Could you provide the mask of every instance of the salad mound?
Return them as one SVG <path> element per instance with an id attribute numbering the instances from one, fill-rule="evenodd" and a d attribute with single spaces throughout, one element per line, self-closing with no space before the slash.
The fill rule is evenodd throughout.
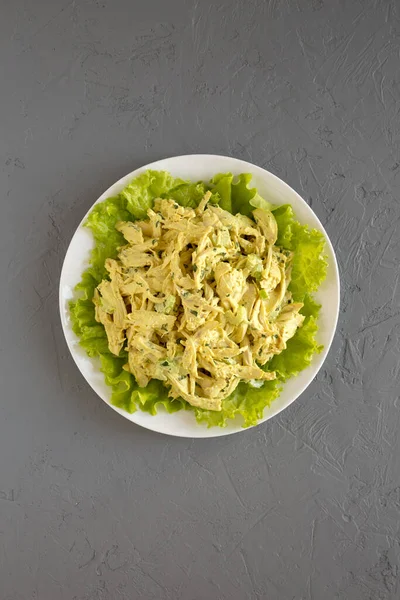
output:
<path id="1" fill-rule="evenodd" d="M 185 409 L 194 410 L 197 421 L 224 427 L 229 419 L 241 414 L 245 427 L 256 424 L 265 409 L 279 394 L 283 382 L 309 365 L 313 354 L 322 350 L 315 338 L 319 307 L 311 296 L 325 277 L 324 235 L 297 222 L 289 205 L 274 207 L 249 186 L 251 175 L 218 174 L 209 182 L 193 183 L 174 178 L 167 172 L 147 171 L 133 180 L 120 194 L 96 205 L 85 223 L 92 231 L 95 242 L 89 265 L 77 287 L 77 298 L 69 304 L 73 329 L 89 356 L 99 357 L 106 382 L 112 389 L 111 403 L 131 413 L 139 409 L 155 414 L 161 404 L 169 412 Z"/>

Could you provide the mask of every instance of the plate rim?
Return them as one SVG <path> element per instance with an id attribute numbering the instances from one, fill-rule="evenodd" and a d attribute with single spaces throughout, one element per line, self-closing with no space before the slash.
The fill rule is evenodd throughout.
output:
<path id="1" fill-rule="evenodd" d="M 340 309 L 340 274 L 335 251 L 328 234 L 317 215 L 297 191 L 273 173 L 262 167 L 244 160 L 221 154 L 199 154 L 193 153 L 181 155 L 165 157 L 139 167 L 128 173 L 109 186 L 92 204 L 74 230 L 65 253 L 60 273 L 59 286 L 59 308 L 61 324 L 65 340 L 69 351 L 79 371 L 92 390 L 112 409 L 127 420 L 136 425 L 157 433 L 185 438 L 201 438 L 220 437 L 246 431 L 258 426 L 272 418 L 293 404 L 298 398 L 311 384 L 324 364 L 332 344 L 336 332 Z M 65 274 L 67 259 L 73 245 L 74 238 L 78 233 L 95 205 L 116 193 L 113 189 L 123 186 L 130 180 L 150 169 L 156 169 L 169 170 L 164 167 L 156 166 L 166 161 L 179 161 L 186 160 L 198 160 L 223 159 L 234 162 L 236 166 L 243 165 L 243 172 L 250 167 L 252 171 L 257 171 L 260 175 L 265 174 L 292 195 L 311 212 L 320 230 L 323 234 L 333 260 L 330 266 L 333 270 L 336 290 L 336 297 L 334 298 L 336 309 L 334 316 L 329 322 L 332 326 L 327 340 L 324 344 L 324 348 L 319 358 L 319 363 L 317 368 L 314 364 L 314 372 L 308 379 L 291 397 L 290 401 L 276 410 L 270 409 L 268 414 L 260 419 L 256 425 L 244 428 L 240 425 L 234 429 L 228 430 L 217 426 L 208 428 L 203 424 L 197 423 L 193 414 L 194 423 L 198 429 L 190 434 L 183 432 L 169 431 L 164 427 L 151 426 L 151 422 L 147 424 L 135 421 L 134 416 L 141 413 L 140 409 L 134 413 L 128 413 L 122 409 L 113 405 L 110 401 L 102 397 L 83 372 L 78 362 L 78 358 L 67 336 L 67 324 L 64 319 L 65 301 L 62 291 L 62 287 Z M 178 413 L 173 413 L 168 416 L 172 417 Z"/>

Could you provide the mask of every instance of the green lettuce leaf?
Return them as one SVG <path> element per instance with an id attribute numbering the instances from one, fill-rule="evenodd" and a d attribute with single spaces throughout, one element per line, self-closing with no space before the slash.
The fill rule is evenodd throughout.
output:
<path id="1" fill-rule="evenodd" d="M 294 251 L 294 256 L 291 282 L 290 287 L 293 297 L 295 301 L 303 301 L 306 294 L 316 291 L 326 276 L 327 264 L 326 258 L 324 254 L 325 239 L 322 233 L 315 229 L 310 229 L 307 225 L 303 226 L 295 219 L 293 211 L 290 205 L 283 205 L 272 211 L 275 217 L 278 225 L 278 234 L 277 245 L 289 250 Z"/>
<path id="2" fill-rule="evenodd" d="M 229 173 L 225 174 L 219 174 L 214 177 L 211 181 L 213 185 L 212 189 L 214 193 L 218 195 L 220 199 L 219 204 L 220 207 L 230 212 L 233 212 L 232 207 L 232 185 L 233 175 Z"/>
<path id="3" fill-rule="evenodd" d="M 121 193 L 121 197 L 126 199 L 126 208 L 135 219 L 144 219 L 147 215 L 147 210 L 152 207 L 154 199 L 161 196 L 170 190 L 182 184 L 187 183 L 182 180 L 173 178 L 167 171 L 157 171 L 149 170 L 136 177 Z"/>
<path id="4" fill-rule="evenodd" d="M 322 350 L 316 339 L 318 314 L 320 307 L 312 298 L 311 293 L 317 289 L 326 274 L 326 261 L 323 253 L 325 240 L 322 234 L 298 223 L 289 205 L 275 207 L 261 197 L 255 188 L 250 188 L 251 174 L 242 174 L 235 178 L 229 173 L 216 175 L 209 183 L 201 182 L 193 183 L 174 178 L 168 172 L 146 171 L 133 180 L 120 194 L 96 205 L 90 213 L 85 225 L 91 229 L 95 243 L 90 260 L 90 264 L 76 288 L 76 298 L 70 304 L 70 312 L 74 332 L 80 338 L 80 343 L 90 357 L 99 357 L 105 380 L 112 390 L 111 403 L 131 413 L 139 409 L 154 415 L 161 406 L 170 413 L 180 410 L 193 410 L 199 423 L 205 423 L 209 426 L 225 426 L 228 420 L 240 415 L 245 427 L 255 425 L 262 417 L 264 409 L 280 394 L 282 382 L 309 366 L 314 354 Z M 118 357 L 110 353 L 104 327 L 96 321 L 92 299 L 95 288 L 107 274 L 104 264 L 106 258 L 115 258 L 118 253 L 118 247 L 124 243 L 123 237 L 114 227 L 119 220 L 132 220 L 145 218 L 156 197 L 172 198 L 183 206 L 196 207 L 207 190 L 213 191 L 211 201 L 232 212 L 250 215 L 254 207 L 273 209 L 278 225 L 278 245 L 295 252 L 290 288 L 295 299 L 304 303 L 302 311 L 306 318 L 303 325 L 289 342 L 285 351 L 275 357 L 265 366 L 268 370 L 277 372 L 277 380 L 265 382 L 259 389 L 242 382 L 230 397 L 224 400 L 222 412 L 209 411 L 192 407 L 183 400 L 173 400 L 168 397 L 168 391 L 160 381 L 152 380 L 146 388 L 140 388 L 132 375 L 123 369 L 128 357 L 123 349 Z"/>
<path id="5" fill-rule="evenodd" d="M 223 410 L 219 412 L 195 408 L 195 413 L 197 421 L 201 423 L 206 423 L 209 427 L 214 426 L 218 426 L 222 427 L 226 426 L 228 420 L 232 419 L 239 415 L 243 418 L 245 428 L 256 424 L 262 418 L 264 409 L 272 403 L 279 395 L 281 389 L 281 385 L 279 379 L 265 382 L 261 388 L 253 388 L 248 384 L 241 382 L 234 392 L 223 403 Z"/>

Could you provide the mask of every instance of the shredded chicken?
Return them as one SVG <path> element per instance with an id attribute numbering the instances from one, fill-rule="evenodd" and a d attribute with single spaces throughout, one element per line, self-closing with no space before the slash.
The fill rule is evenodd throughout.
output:
<path id="1" fill-rule="evenodd" d="M 234 391 L 241 380 L 256 386 L 275 378 L 275 373 L 262 368 L 274 356 L 286 348 L 286 344 L 305 319 L 299 312 L 303 304 L 293 303 L 289 290 L 292 254 L 276 246 L 277 224 L 272 212 L 259 209 L 253 211 L 254 220 L 239 214 L 235 216 L 217 206 L 208 204 L 211 195 L 208 191 L 196 209 L 182 207 L 172 200 L 156 199 L 146 221 L 121 222 L 116 225 L 128 243 L 119 249 L 118 259 L 106 259 L 107 278 L 98 285 L 93 298 L 97 321 L 105 325 L 110 351 L 117 356 L 124 347 L 128 354 L 128 361 L 124 368 L 133 374 L 139 386 L 145 387 L 151 379 L 159 379 L 165 383 L 172 398 L 182 398 L 193 406 L 219 411 L 222 407 L 222 401 Z"/>

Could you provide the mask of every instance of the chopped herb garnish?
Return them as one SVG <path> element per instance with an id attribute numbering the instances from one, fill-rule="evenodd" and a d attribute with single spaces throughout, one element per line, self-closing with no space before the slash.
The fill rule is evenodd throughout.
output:
<path id="1" fill-rule="evenodd" d="M 190 314 L 191 313 L 197 317 L 198 315 L 198 311 L 194 310 L 190 310 Z"/>
<path id="2" fill-rule="evenodd" d="M 168 366 L 169 365 L 168 361 L 164 361 L 162 364 L 161 362 L 162 366 Z"/>
<path id="3" fill-rule="evenodd" d="M 194 264 L 193 267 L 193 271 L 196 272 L 198 268 L 196 264 Z"/>

